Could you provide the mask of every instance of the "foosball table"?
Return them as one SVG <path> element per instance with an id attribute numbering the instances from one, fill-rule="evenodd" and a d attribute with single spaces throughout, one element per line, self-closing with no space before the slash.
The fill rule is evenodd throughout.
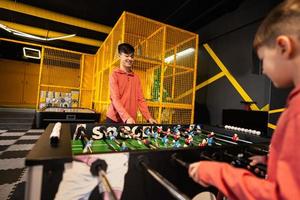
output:
<path id="1" fill-rule="evenodd" d="M 112 199 L 191 199 L 199 193 L 206 190 L 216 193 L 216 188 L 203 188 L 188 177 L 187 168 L 190 163 L 202 160 L 210 160 L 227 162 L 237 167 L 249 168 L 258 176 L 264 178 L 266 171 L 266 166 L 258 166 L 255 170 L 249 167 L 248 157 L 255 155 L 263 155 L 268 153 L 269 139 L 242 131 L 212 126 L 196 124 L 157 124 L 153 125 L 149 124 L 84 124 L 67 123 L 63 124 L 50 124 L 40 138 L 35 146 L 26 158 L 26 165 L 29 169 L 29 177 L 26 189 L 26 199 L 60 199 L 60 197 L 80 198 L 85 195 L 89 199 L 98 198 L 102 191 L 108 193 Z M 99 183 L 104 184 L 104 190 L 98 188 Z M 80 178 L 84 174 L 84 178 Z"/>

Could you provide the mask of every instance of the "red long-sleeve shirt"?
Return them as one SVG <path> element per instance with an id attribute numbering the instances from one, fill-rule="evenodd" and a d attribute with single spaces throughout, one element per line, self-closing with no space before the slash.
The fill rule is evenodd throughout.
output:
<path id="1" fill-rule="evenodd" d="M 126 122 L 127 119 L 131 117 L 136 120 L 137 111 L 139 107 L 142 114 L 146 120 L 149 120 L 151 117 L 148 107 L 142 93 L 141 84 L 140 80 L 138 76 L 132 72 L 128 73 L 118 68 L 111 73 L 109 81 L 110 85 L 110 95 L 111 103 L 108 109 L 106 116 L 113 120 L 117 122 Z"/>
<path id="2" fill-rule="evenodd" d="M 274 200 L 293 199 L 297 200 L 300 199 L 300 118 L 300 87 L 297 87 L 291 92 L 289 96 L 286 110 L 282 114 L 279 120 L 271 142 L 268 163 L 268 175 L 266 179 L 261 179 L 256 177 L 251 173 L 244 169 L 238 169 L 231 166 L 229 164 L 205 161 L 200 162 L 198 174 L 199 178 L 204 182 L 215 186 L 226 196 L 230 199 L 253 200 L 258 200 L 270 199 Z"/>

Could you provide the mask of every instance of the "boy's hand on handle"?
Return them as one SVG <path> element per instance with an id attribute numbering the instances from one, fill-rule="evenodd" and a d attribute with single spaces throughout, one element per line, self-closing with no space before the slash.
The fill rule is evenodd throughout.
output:
<path id="1" fill-rule="evenodd" d="M 263 155 L 257 155 L 255 156 L 250 157 L 247 159 L 251 160 L 251 161 L 247 167 L 250 171 L 254 171 L 257 174 L 261 174 L 259 175 L 264 176 L 265 174 L 265 172 L 261 171 L 260 170 L 258 165 L 266 165 L 267 163 L 267 156 L 265 155 L 261 156 Z"/>
<path id="2" fill-rule="evenodd" d="M 191 164 L 190 163 L 188 171 L 189 175 L 194 181 L 198 183 L 204 187 L 208 187 L 209 185 L 200 180 L 199 175 L 198 177 L 199 171 L 199 169 L 201 164 L 200 162 L 196 162 Z"/>
<path id="3" fill-rule="evenodd" d="M 264 156 L 260 155 L 256 155 L 256 156 L 249 157 L 249 161 L 250 160 L 252 161 L 248 164 L 251 166 L 254 166 L 258 164 L 262 164 L 266 165 L 267 163 L 267 156 L 263 155 Z"/>
<path id="4" fill-rule="evenodd" d="M 151 118 L 147 121 L 151 124 L 157 124 L 157 121 L 155 119 Z"/>
<path id="5" fill-rule="evenodd" d="M 130 118 L 127 119 L 125 123 L 128 124 L 135 124 L 135 120 L 134 119 L 130 117 Z"/>

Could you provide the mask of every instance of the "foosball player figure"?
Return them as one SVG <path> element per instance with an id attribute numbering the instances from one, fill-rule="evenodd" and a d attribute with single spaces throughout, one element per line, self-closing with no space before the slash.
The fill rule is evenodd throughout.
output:
<path id="1" fill-rule="evenodd" d="M 198 126 L 197 124 L 195 129 L 197 134 L 203 133 L 202 132 L 201 124 L 200 126 L 198 123 Z"/>
<path id="2" fill-rule="evenodd" d="M 117 133 L 116 132 L 111 130 L 111 131 L 108 130 L 107 134 L 108 132 L 108 138 L 111 140 L 115 140 L 116 138 Z"/>
<path id="3" fill-rule="evenodd" d="M 192 136 L 193 138 L 194 134 L 194 130 L 189 128 L 187 130 L 187 134 Z"/>
<path id="4" fill-rule="evenodd" d="M 157 131 L 154 131 L 153 133 L 153 137 L 155 141 L 157 140 L 158 136 L 159 136 Z"/>
<path id="5" fill-rule="evenodd" d="M 175 131 L 173 138 L 174 136 L 173 144 L 174 142 L 173 147 L 177 148 L 180 147 L 179 138 L 180 140 L 180 133 L 179 129 L 176 133 Z"/>
<path id="6" fill-rule="evenodd" d="M 207 145 L 207 140 L 205 139 L 204 138 L 200 144 L 199 142 L 199 147 L 203 148 L 204 147 Z"/>
<path id="7" fill-rule="evenodd" d="M 179 148 L 181 146 L 178 138 L 177 140 L 173 140 L 173 144 L 174 142 L 173 147 L 175 148 Z"/>
<path id="8" fill-rule="evenodd" d="M 162 137 L 162 142 L 165 146 L 167 144 L 169 140 L 168 141 L 168 136 L 166 135 Z"/>
<path id="9" fill-rule="evenodd" d="M 163 133 L 168 136 L 171 134 L 171 129 L 168 127 L 166 131 Z"/>
<path id="10" fill-rule="evenodd" d="M 212 146 L 213 145 L 215 141 L 214 140 L 214 132 L 210 132 L 212 133 L 208 134 L 207 140 L 207 144 L 208 146 Z"/>
<path id="11" fill-rule="evenodd" d="M 150 137 L 151 132 L 150 129 L 151 128 L 145 128 L 144 133 L 146 137 Z"/>
<path id="12" fill-rule="evenodd" d="M 188 146 L 192 145 L 193 137 L 189 134 L 185 135 L 186 140 L 185 138 L 185 144 Z"/>
<path id="13" fill-rule="evenodd" d="M 173 133 L 181 132 L 180 131 L 181 125 L 176 125 L 178 126 L 173 127 Z"/>
<path id="14" fill-rule="evenodd" d="M 175 134 L 173 135 L 174 139 L 175 140 L 179 140 L 180 136 L 180 131 L 179 130 L 173 133 Z"/>
<path id="15" fill-rule="evenodd" d="M 163 132 L 163 130 L 161 126 L 157 127 L 157 132 L 158 134 L 162 134 Z"/>
<path id="16" fill-rule="evenodd" d="M 236 134 L 234 134 L 232 138 L 232 141 L 237 142 L 239 139 L 238 135 Z"/>
<path id="17" fill-rule="evenodd" d="M 123 151 L 128 150 L 128 148 L 125 143 L 126 142 L 122 142 L 121 147 L 122 152 Z"/>

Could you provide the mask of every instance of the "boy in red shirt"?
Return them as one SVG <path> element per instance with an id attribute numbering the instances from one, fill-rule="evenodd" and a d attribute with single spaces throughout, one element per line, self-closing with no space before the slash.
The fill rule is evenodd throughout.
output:
<path id="1" fill-rule="evenodd" d="M 156 123 L 156 120 L 152 118 L 142 92 L 141 83 L 139 78 L 132 70 L 134 58 L 134 49 L 131 45 L 126 43 L 123 43 L 118 46 L 118 50 L 120 61 L 120 67 L 114 70 L 110 76 L 109 82 L 110 84 L 110 94 L 111 104 L 108 109 L 106 123 L 125 123 L 132 124 L 136 122 L 137 109 L 139 108 L 142 114 L 146 120 L 150 123 Z"/>
<path id="2" fill-rule="evenodd" d="M 285 1 L 276 7 L 267 17 L 262 23 L 255 36 L 254 45 L 259 57 L 262 61 L 263 71 L 273 82 L 276 87 L 283 88 L 294 85 L 295 87 L 287 99 L 287 105 L 279 120 L 271 142 L 268 159 L 265 157 L 254 156 L 250 164 L 254 166 L 258 163 L 267 163 L 268 167 L 267 172 L 267 179 L 262 179 L 258 178 L 250 172 L 244 169 L 237 169 L 228 164 L 208 161 L 202 161 L 191 164 L 189 168 L 189 175 L 197 182 L 204 186 L 212 185 L 216 187 L 226 196 L 230 199 L 257 199 L 261 200 L 266 199 L 300 199 L 300 152 L 299 148 L 300 144 L 299 136 L 300 124 L 300 26 L 300 0 L 292 0 L 290 1 Z"/>

